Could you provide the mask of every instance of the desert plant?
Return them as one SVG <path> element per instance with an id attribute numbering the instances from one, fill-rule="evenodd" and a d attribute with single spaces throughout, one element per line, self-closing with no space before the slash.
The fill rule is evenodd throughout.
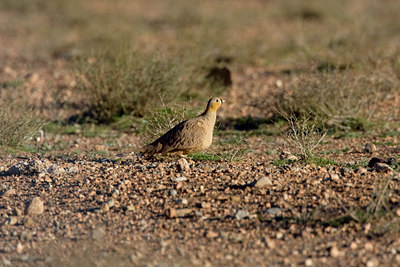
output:
<path id="1" fill-rule="evenodd" d="M 131 51 L 129 47 L 123 47 L 116 50 L 103 50 L 84 60 L 78 61 L 79 82 L 77 87 L 80 91 L 85 96 L 87 108 L 87 114 L 99 122 L 111 122 L 116 117 L 126 114 L 143 115 L 146 110 L 153 108 L 159 104 L 159 95 L 163 95 L 163 99 L 167 103 L 180 97 L 188 90 L 185 78 L 185 67 L 179 64 L 179 59 L 169 56 L 158 55 L 154 56 L 150 56 Z"/>
<path id="2" fill-rule="evenodd" d="M 296 116 L 293 112 L 288 116 L 282 113 L 281 114 L 286 120 L 288 124 L 288 128 L 282 131 L 281 135 L 289 148 L 289 150 L 294 149 L 295 153 L 299 155 L 302 159 L 306 159 L 312 157 L 315 149 L 321 142 L 326 135 L 326 131 L 321 127 L 322 123 L 318 122 L 316 117 L 312 117 L 308 115 L 304 115 Z"/>
<path id="3" fill-rule="evenodd" d="M 358 128 L 363 128 L 365 123 L 371 120 L 384 117 L 379 106 L 398 86 L 393 79 L 375 74 L 371 73 L 358 73 L 357 71 L 349 69 L 341 70 L 335 69 L 333 70 L 318 72 L 301 76 L 298 83 L 283 90 L 278 93 L 276 99 L 276 108 L 287 117 L 292 111 L 298 114 L 306 114 L 315 118 L 320 118 L 326 121 L 328 125 L 343 129 Z"/>
<path id="4" fill-rule="evenodd" d="M 23 144 L 27 141 L 34 135 L 37 133 L 41 126 L 43 126 L 43 121 L 38 118 L 35 114 L 33 109 L 26 106 L 20 103 L 15 102 L 7 103 L 2 102 L 0 106 L 0 146 L 12 147 L 16 147 Z"/>

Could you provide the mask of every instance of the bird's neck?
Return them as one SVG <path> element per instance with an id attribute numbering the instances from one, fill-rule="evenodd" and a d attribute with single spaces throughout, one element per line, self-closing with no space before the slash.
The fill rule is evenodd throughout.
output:
<path id="1" fill-rule="evenodd" d="M 202 115 L 204 117 L 211 123 L 215 124 L 216 118 L 216 114 L 218 113 L 212 109 L 209 108 L 205 110 Z"/>

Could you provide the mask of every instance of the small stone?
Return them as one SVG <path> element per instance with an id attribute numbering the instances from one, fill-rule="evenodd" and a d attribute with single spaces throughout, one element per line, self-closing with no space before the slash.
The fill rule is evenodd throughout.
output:
<path id="1" fill-rule="evenodd" d="M 334 257 L 335 258 L 339 257 L 343 255 L 343 252 L 339 251 L 339 250 L 336 246 L 332 246 L 330 250 L 330 256 Z"/>
<path id="2" fill-rule="evenodd" d="M 170 218 L 175 218 L 177 217 L 176 210 L 173 208 L 168 208 L 165 213 L 166 217 L 172 219 Z"/>
<path id="3" fill-rule="evenodd" d="M 399 208 L 397 209 L 396 210 L 396 215 L 400 217 L 400 208 Z"/>
<path id="4" fill-rule="evenodd" d="M 185 171 L 186 171 L 190 170 L 190 166 L 186 159 L 184 158 L 182 158 L 178 160 L 176 165 L 178 172 Z"/>
<path id="5" fill-rule="evenodd" d="M 180 182 L 185 181 L 188 179 L 186 177 L 182 176 L 181 177 L 177 177 L 172 180 L 175 182 Z"/>
<path id="6" fill-rule="evenodd" d="M 393 170 L 388 164 L 384 163 L 377 162 L 376 164 L 375 162 L 374 169 L 378 172 L 383 172 L 387 173 L 388 172 L 392 172 Z"/>
<path id="7" fill-rule="evenodd" d="M 353 241 L 350 245 L 350 248 L 353 250 L 357 249 L 358 247 L 357 243 Z"/>
<path id="8" fill-rule="evenodd" d="M 44 211 L 44 204 L 40 197 L 35 197 L 26 205 L 25 214 L 30 215 L 38 215 L 43 213 Z"/>
<path id="9" fill-rule="evenodd" d="M 16 245 L 16 250 L 18 254 L 21 254 L 22 253 L 24 248 L 22 244 L 18 242 L 17 247 Z"/>
<path id="10" fill-rule="evenodd" d="M 130 205 L 128 205 L 127 207 L 126 205 L 126 210 L 129 211 L 134 211 L 135 210 L 134 206 Z"/>
<path id="11" fill-rule="evenodd" d="M 194 211 L 191 209 L 183 208 L 185 209 L 177 209 L 176 212 L 176 216 L 179 217 L 185 217 L 189 215 Z"/>
<path id="12" fill-rule="evenodd" d="M 364 148 L 364 153 L 372 153 L 376 151 L 377 151 L 377 149 L 375 145 L 376 144 L 368 143 L 367 143 Z"/>
<path id="13" fill-rule="evenodd" d="M 379 262 L 378 264 L 376 260 L 368 260 L 366 264 L 367 267 L 372 267 L 379 266 Z"/>
<path id="14" fill-rule="evenodd" d="M 273 208 L 269 208 L 263 211 L 263 213 L 266 213 L 270 215 L 276 215 L 281 213 L 284 211 L 280 208 L 276 207 L 271 207 Z"/>
<path id="15" fill-rule="evenodd" d="M 112 196 L 113 198 L 117 198 L 120 194 L 120 191 L 118 189 L 114 189 L 112 192 Z"/>
<path id="16" fill-rule="evenodd" d="M 169 195 L 172 196 L 176 196 L 177 195 L 177 191 L 174 189 L 170 189 L 169 191 Z"/>
<path id="17" fill-rule="evenodd" d="M 213 239 L 218 237 L 219 235 L 218 233 L 211 230 L 209 231 L 207 231 L 205 235 L 206 238 Z"/>
<path id="18" fill-rule="evenodd" d="M 238 210 L 235 214 L 235 218 L 238 220 L 245 219 L 243 218 L 248 218 L 250 214 L 249 213 L 248 211 L 244 210 Z"/>
<path id="19" fill-rule="evenodd" d="M 264 187 L 268 185 L 272 185 L 272 181 L 266 176 L 264 176 L 252 184 L 254 186 L 252 187 L 260 188 Z"/>
<path id="20" fill-rule="evenodd" d="M 330 173 L 329 176 L 330 179 L 334 181 L 338 181 L 340 178 L 338 174 L 334 173 Z"/>
<path id="21" fill-rule="evenodd" d="M 104 212 L 108 212 L 110 209 L 109 205 L 107 203 L 103 203 L 100 208 L 101 211 Z"/>
<path id="22" fill-rule="evenodd" d="M 283 233 L 281 232 L 277 232 L 276 234 L 276 238 L 280 240 L 283 239 Z"/>
<path id="23" fill-rule="evenodd" d="M 96 239 L 97 240 L 103 237 L 104 233 L 104 229 L 100 227 L 98 228 L 96 228 L 92 229 L 91 234 L 92 239 Z"/>
<path id="24" fill-rule="evenodd" d="M 112 208 L 115 204 L 115 200 L 114 199 L 110 199 L 105 203 L 110 207 L 108 208 Z"/>
<path id="25" fill-rule="evenodd" d="M 177 205 L 178 204 L 187 205 L 188 204 L 188 200 L 184 198 L 180 198 L 176 200 Z"/>
<path id="26" fill-rule="evenodd" d="M 314 265 L 312 259 L 308 258 L 309 259 L 306 259 L 305 264 L 306 266 L 310 266 L 309 267 Z"/>
<path id="27" fill-rule="evenodd" d="M 6 197 L 12 196 L 16 194 L 16 190 L 12 188 L 10 189 L 9 189 L 3 193 L 3 196 Z"/>
<path id="28" fill-rule="evenodd" d="M 17 224 L 17 218 L 13 216 L 9 218 L 9 225 L 13 225 Z"/>
<path id="29" fill-rule="evenodd" d="M 43 177 L 47 174 L 44 172 L 39 172 L 37 175 L 39 179 L 45 178 Z"/>

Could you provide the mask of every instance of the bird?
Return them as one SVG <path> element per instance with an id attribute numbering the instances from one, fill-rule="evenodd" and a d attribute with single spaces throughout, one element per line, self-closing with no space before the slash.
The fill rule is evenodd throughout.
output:
<path id="1" fill-rule="evenodd" d="M 213 131 L 216 121 L 217 110 L 221 107 L 225 100 L 219 97 L 212 97 L 208 102 L 204 112 L 196 117 L 182 121 L 153 142 L 147 145 L 142 149 L 142 153 L 151 155 L 158 154 L 176 154 L 184 157 L 188 154 L 203 151 L 211 146 L 213 137 Z"/>

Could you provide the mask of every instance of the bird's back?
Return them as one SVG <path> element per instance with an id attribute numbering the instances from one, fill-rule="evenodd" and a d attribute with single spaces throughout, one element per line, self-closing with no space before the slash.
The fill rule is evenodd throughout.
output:
<path id="1" fill-rule="evenodd" d="M 163 153 L 167 153 L 180 152 L 184 154 L 190 153 L 204 149 L 211 145 L 212 137 L 212 132 L 214 125 L 213 123 L 208 121 L 206 117 L 202 115 L 200 116 L 181 122 L 159 138 L 150 144 L 144 147 L 144 153 L 152 154 Z"/>

